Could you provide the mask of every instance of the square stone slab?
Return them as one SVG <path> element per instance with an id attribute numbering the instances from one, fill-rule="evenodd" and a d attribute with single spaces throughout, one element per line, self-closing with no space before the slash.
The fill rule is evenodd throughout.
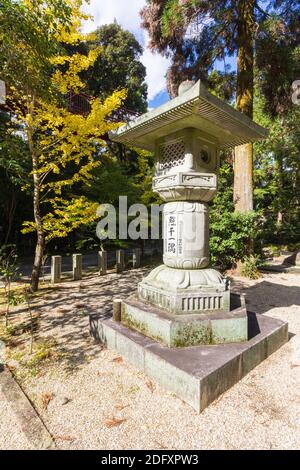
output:
<path id="1" fill-rule="evenodd" d="M 230 312 L 220 310 L 215 312 L 209 311 L 197 314 L 176 315 L 164 310 L 141 301 L 135 296 L 129 298 L 122 302 L 122 311 L 121 318 L 122 324 L 147 336 L 169 347 L 181 347 L 242 342 L 248 340 L 248 322 L 246 306 L 241 301 L 239 295 L 231 294 L 232 299 L 231 303 L 233 307 Z M 233 304 L 237 304 L 236 308 Z"/>
<path id="2" fill-rule="evenodd" d="M 243 343 L 188 347 L 179 349 L 168 348 L 136 331 L 133 331 L 119 323 L 115 323 L 111 318 L 94 315 L 90 315 L 90 324 L 91 334 L 99 341 L 107 347 L 115 350 L 139 370 L 158 383 L 167 390 L 173 392 L 184 401 L 189 404 L 198 412 L 203 411 L 207 406 L 264 360 L 288 341 L 288 323 L 258 314 L 248 312 L 248 322 L 249 340 Z"/>

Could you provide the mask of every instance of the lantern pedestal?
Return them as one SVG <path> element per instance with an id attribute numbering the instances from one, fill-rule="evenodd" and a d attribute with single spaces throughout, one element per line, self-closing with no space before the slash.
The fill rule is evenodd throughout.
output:
<path id="1" fill-rule="evenodd" d="M 205 310 L 205 313 L 191 313 L 190 311 L 182 312 L 178 315 L 172 313 L 170 309 L 161 309 L 154 306 L 135 297 L 130 298 L 122 303 L 121 321 L 123 325 L 140 332 L 146 336 L 153 339 L 170 348 L 243 342 L 248 340 L 248 320 L 246 307 L 242 300 L 237 296 L 232 296 L 232 307 L 230 312 L 220 310 L 210 309 Z M 186 291 L 182 295 L 187 296 Z"/>
<path id="2" fill-rule="evenodd" d="M 218 311 L 226 312 L 230 312 L 230 296 L 229 281 L 222 277 L 220 273 L 213 269 L 192 270 L 186 269 L 176 269 L 161 265 L 153 270 L 138 286 L 138 294 L 140 299 L 156 306 L 176 315 L 187 314 L 195 314 Z"/>

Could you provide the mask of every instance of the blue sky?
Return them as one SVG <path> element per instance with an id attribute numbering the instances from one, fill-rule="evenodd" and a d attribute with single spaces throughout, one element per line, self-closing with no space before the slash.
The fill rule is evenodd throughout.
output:
<path id="1" fill-rule="evenodd" d="M 149 107 L 154 108 L 170 99 L 166 90 L 166 82 L 165 75 L 170 64 L 170 60 L 158 54 L 153 54 L 147 46 L 149 39 L 147 32 L 140 27 L 141 19 L 139 15 L 140 10 L 145 6 L 147 0 L 90 0 L 90 4 L 83 8 L 93 16 L 94 20 L 86 22 L 83 28 L 85 32 L 93 31 L 97 27 L 101 25 L 111 23 L 116 19 L 119 24 L 126 29 L 132 32 L 143 47 L 144 51 L 141 60 L 145 66 L 147 71 L 147 76 Z M 235 58 L 226 60 L 233 68 L 236 66 Z M 223 63 L 217 63 L 216 68 L 223 70 L 224 66 Z"/>

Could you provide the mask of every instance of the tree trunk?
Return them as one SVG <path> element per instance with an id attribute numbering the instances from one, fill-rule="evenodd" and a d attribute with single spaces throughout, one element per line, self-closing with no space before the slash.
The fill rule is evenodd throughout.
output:
<path id="1" fill-rule="evenodd" d="M 38 289 L 45 245 L 45 234 L 43 230 L 42 220 L 40 208 L 40 188 L 41 184 L 40 177 L 38 173 L 38 158 L 36 154 L 33 139 L 33 133 L 31 128 L 29 124 L 27 131 L 29 147 L 31 155 L 32 160 L 33 174 L 33 188 L 34 186 L 33 201 L 34 217 L 36 228 L 37 238 L 35 250 L 35 255 L 33 267 L 31 277 L 31 291 L 35 293 Z M 34 107 L 31 105 L 31 109 Z"/>
<path id="2" fill-rule="evenodd" d="M 277 155 L 275 158 L 274 167 L 275 165 L 275 171 L 277 179 L 278 193 L 276 200 L 277 198 L 277 222 L 278 226 L 282 226 L 283 224 L 283 217 L 284 219 L 283 209 L 285 205 L 283 189 L 284 188 L 283 181 L 283 173 L 282 162 L 281 157 Z"/>
<path id="3" fill-rule="evenodd" d="M 274 160 L 274 166 L 277 184 L 278 190 L 276 201 L 277 209 L 277 224 L 280 228 L 283 224 L 284 218 L 284 214 L 283 212 L 286 205 L 284 190 L 284 179 L 283 175 L 284 175 L 283 163 L 281 154 L 276 154 Z M 281 116 L 280 121 L 282 132 L 282 140 L 284 137 L 285 129 L 284 120 Z"/>
<path id="4" fill-rule="evenodd" d="M 254 8 L 255 0 L 240 0 L 238 3 L 238 59 L 237 63 L 238 67 L 237 76 L 237 109 L 252 119 L 253 113 L 254 78 Z M 253 144 L 247 144 L 236 147 L 235 152 L 234 177 L 234 198 L 235 210 L 241 212 L 247 212 L 253 210 Z"/>
<path id="5" fill-rule="evenodd" d="M 45 245 L 45 238 L 43 233 L 39 233 L 37 229 L 37 239 L 35 251 L 35 255 L 33 267 L 31 277 L 31 291 L 35 293 L 38 289 L 39 285 L 39 280 L 41 271 L 43 256 Z"/>
<path id="6" fill-rule="evenodd" d="M 245 144 L 235 148 L 234 163 L 234 205 L 237 212 L 245 213 L 253 210 L 253 144 Z"/>
<path id="7" fill-rule="evenodd" d="M 14 219 L 17 203 L 16 202 L 16 196 L 14 192 L 10 195 L 11 198 L 8 205 L 7 212 L 7 221 L 8 221 L 6 234 L 5 237 L 4 244 L 7 244 L 10 238 L 10 236 Z"/>
<path id="8" fill-rule="evenodd" d="M 44 251 L 45 245 L 45 236 L 42 225 L 42 220 L 40 210 L 40 179 L 36 171 L 38 164 L 37 159 L 34 151 L 32 155 L 33 169 L 34 193 L 33 200 L 34 216 L 36 227 L 37 238 L 35 251 L 35 255 L 31 278 L 31 288 L 32 292 L 36 292 L 38 289 Z"/>

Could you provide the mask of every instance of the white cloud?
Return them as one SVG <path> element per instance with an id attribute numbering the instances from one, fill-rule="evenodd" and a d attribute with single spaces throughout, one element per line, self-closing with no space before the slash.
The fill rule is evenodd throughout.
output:
<path id="1" fill-rule="evenodd" d="M 146 80 L 148 85 L 148 97 L 149 101 L 153 100 L 158 94 L 166 89 L 166 81 L 165 77 L 170 61 L 159 54 L 154 54 L 147 48 L 148 42 L 148 36 L 146 32 L 140 28 L 141 20 L 139 13 L 142 8 L 146 4 L 146 0 L 91 0 L 89 4 L 83 9 L 94 17 L 94 21 L 90 20 L 84 24 L 83 31 L 88 32 L 93 31 L 97 27 L 102 25 L 111 23 L 116 19 L 119 24 L 126 29 L 134 33 L 136 37 L 144 48 L 144 52 L 141 61 L 145 65 L 147 72 Z"/>
<path id="2" fill-rule="evenodd" d="M 122 26 L 132 31 L 139 29 L 141 21 L 139 14 L 139 12 L 145 4 L 145 0 L 132 0 L 128 1 L 124 0 L 91 0 L 89 5 L 88 5 L 83 9 L 93 15 L 94 19 L 94 23 L 88 22 L 84 29 L 89 30 L 101 25 L 111 23 L 116 19 Z"/>
<path id="3" fill-rule="evenodd" d="M 170 60 L 157 53 L 153 54 L 149 48 L 147 47 L 148 43 L 148 36 L 146 32 L 144 32 L 144 41 L 145 47 L 143 55 L 141 60 L 145 66 L 147 71 L 148 95 L 148 100 L 150 101 L 154 99 L 158 94 L 166 89 L 166 80 L 165 76 L 168 69 L 170 65 Z"/>

